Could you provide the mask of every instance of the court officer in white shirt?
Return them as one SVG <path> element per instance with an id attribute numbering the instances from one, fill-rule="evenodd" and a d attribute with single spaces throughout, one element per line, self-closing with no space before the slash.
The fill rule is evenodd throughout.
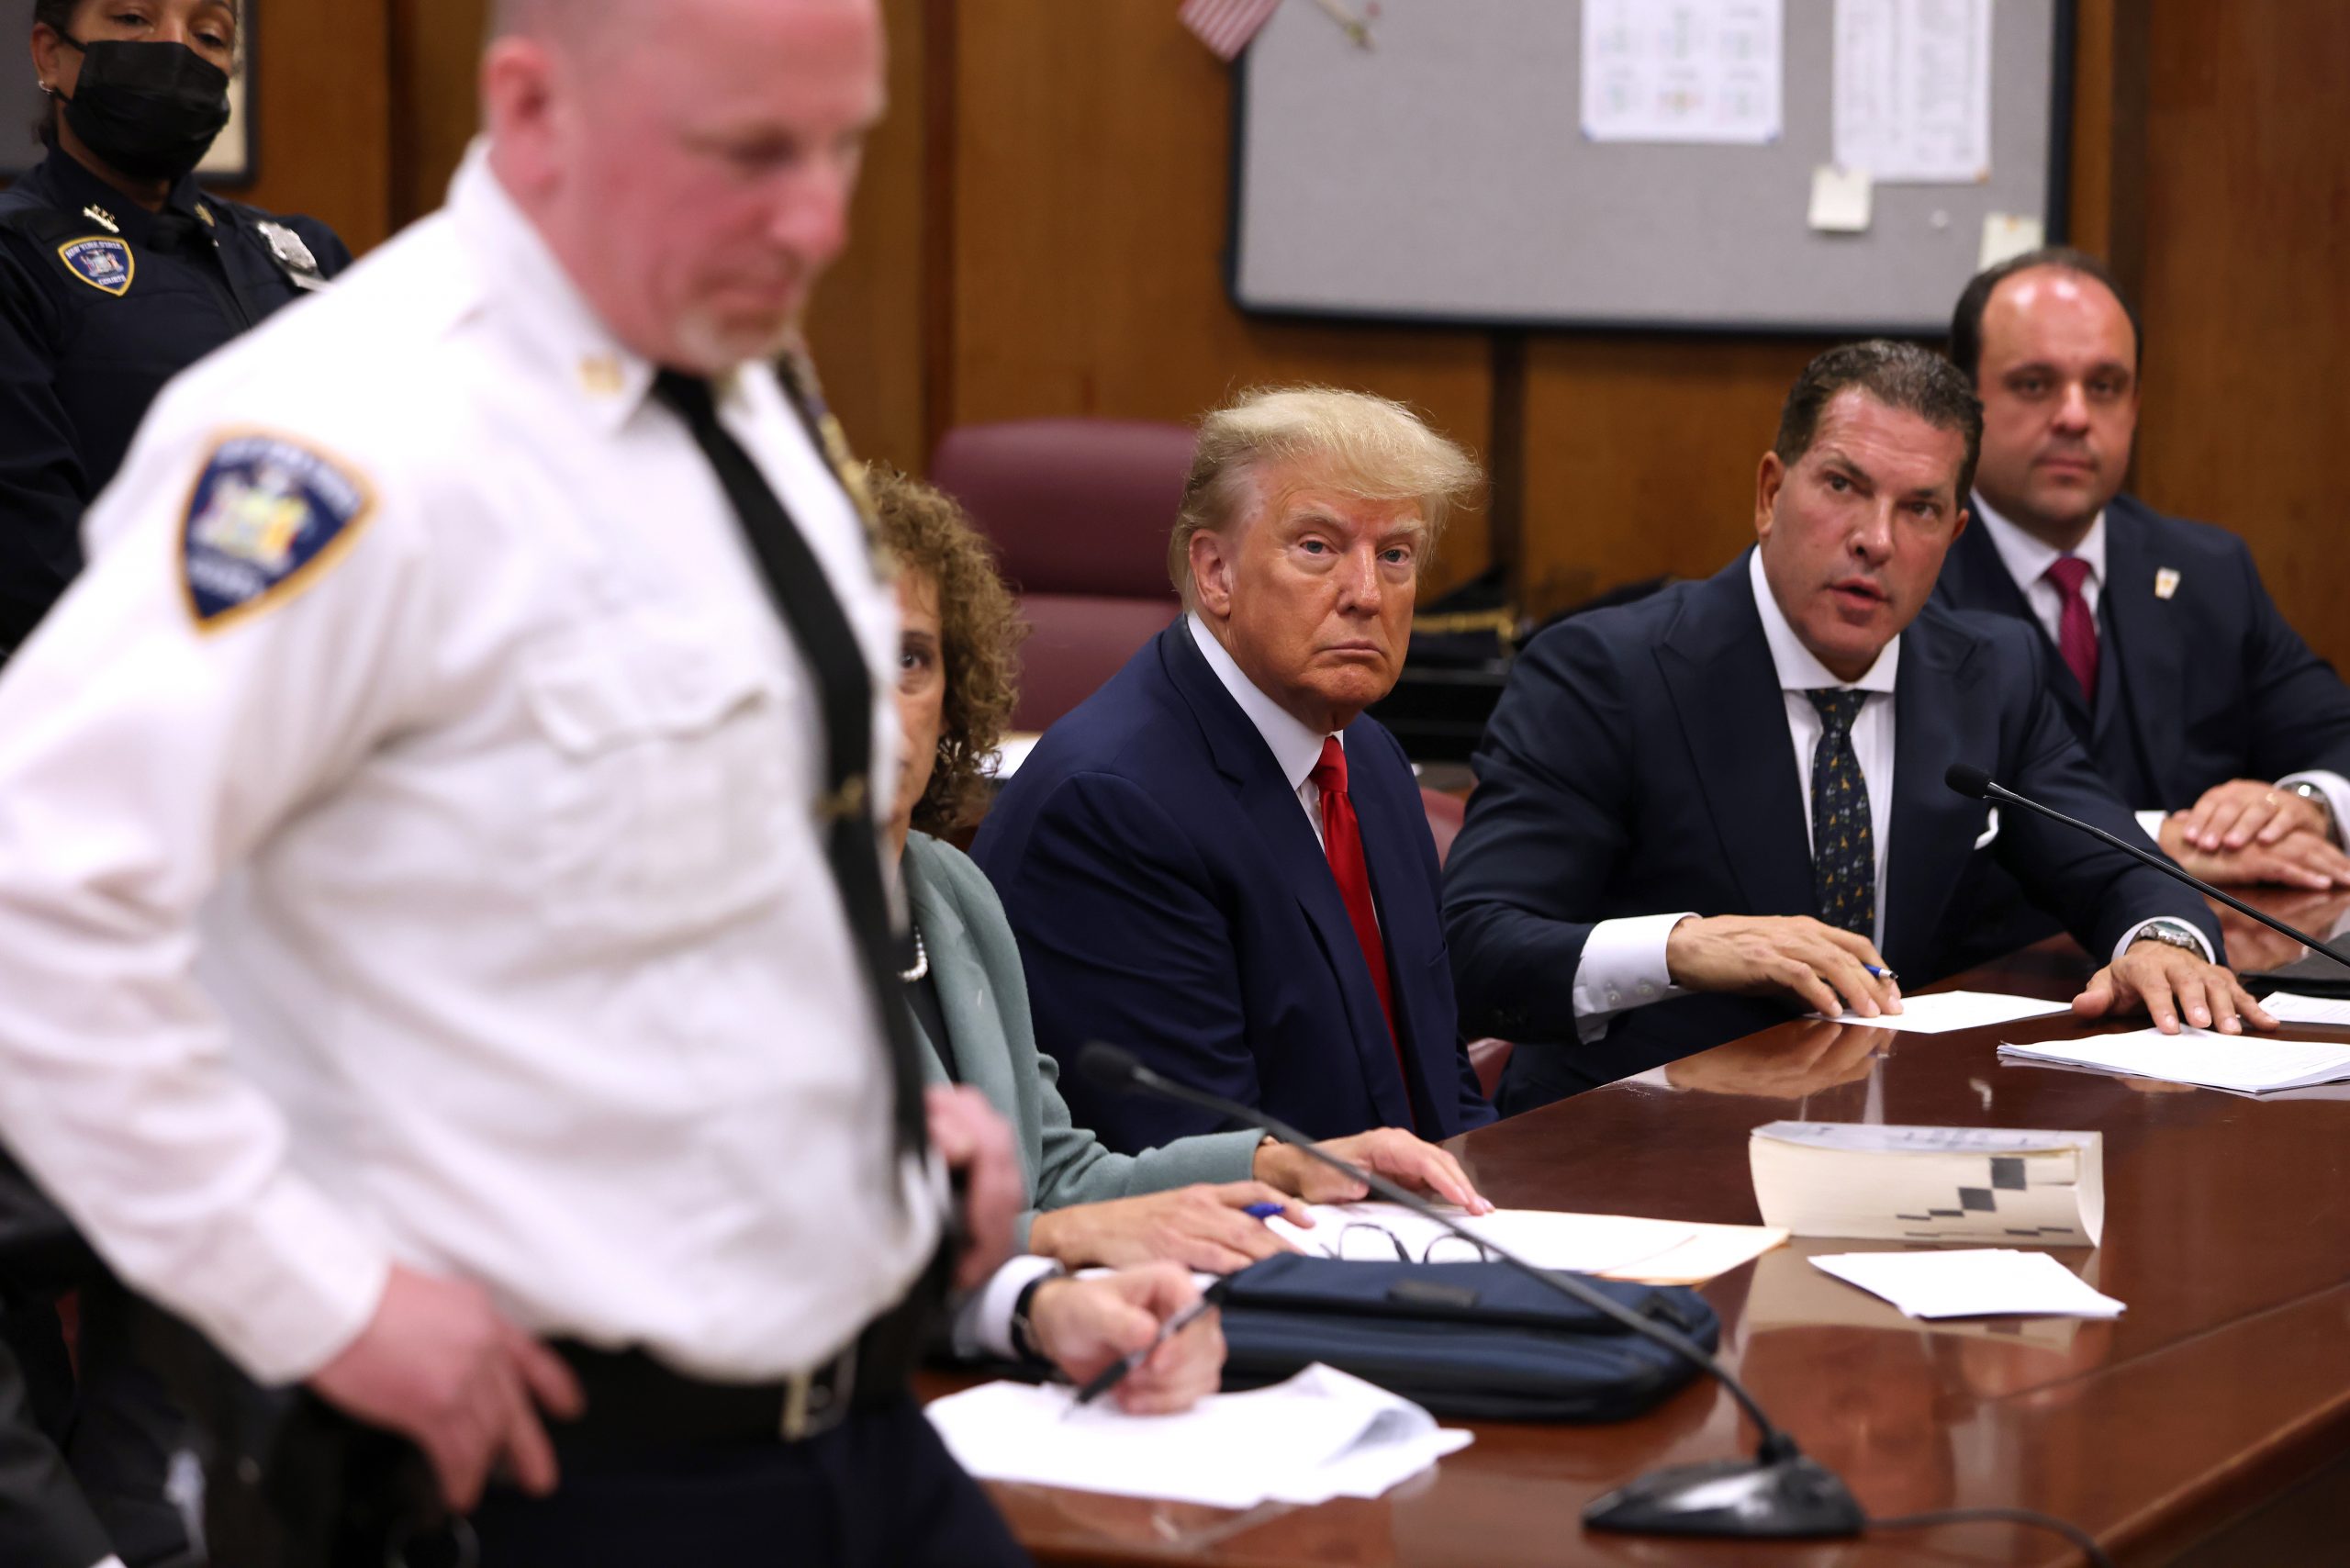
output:
<path id="1" fill-rule="evenodd" d="M 842 248 L 862 137 L 882 110 L 882 40 L 874 0 L 508 0 L 482 66 L 487 128 L 440 213 L 166 390 L 85 527 L 91 568 L 0 680 L 0 1133 L 127 1282 L 189 1321 L 258 1383 L 305 1385 L 325 1407 L 420 1449 L 485 1564 L 764 1561 L 787 1539 L 797 1562 L 968 1564 L 1023 1560 L 979 1490 L 946 1456 L 903 1388 L 904 1348 L 941 1236 L 947 1166 L 964 1173 L 967 1292 L 1002 1257 L 1019 1187 L 1006 1131 L 968 1092 L 923 1099 L 897 998 L 876 840 L 895 747 L 886 689 L 895 616 L 811 390 L 773 375 L 815 277 Z M 998 1315 L 964 1337 L 1040 1351 L 1082 1376 L 1145 1341 L 1192 1293 L 1169 1271 L 1096 1284 L 1025 1277 L 974 1296 Z M 1181 1404 L 1212 1385 L 1221 1348 L 1208 1319 L 1128 1380 L 1130 1407 Z"/>

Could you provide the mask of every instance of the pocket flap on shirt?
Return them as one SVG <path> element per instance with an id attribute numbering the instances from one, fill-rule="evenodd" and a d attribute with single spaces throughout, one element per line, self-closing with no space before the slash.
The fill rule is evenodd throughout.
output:
<path id="1" fill-rule="evenodd" d="M 529 708 L 548 738 L 567 754 L 587 755 L 628 743 L 665 736 L 688 735 L 710 730 L 741 707 L 782 696 L 783 673 L 744 640 L 680 625 L 630 620 L 604 623 L 548 648 L 529 663 L 522 681 Z"/>

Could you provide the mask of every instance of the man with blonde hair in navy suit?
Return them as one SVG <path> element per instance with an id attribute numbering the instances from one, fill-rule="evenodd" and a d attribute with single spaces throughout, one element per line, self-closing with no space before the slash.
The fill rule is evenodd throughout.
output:
<path id="1" fill-rule="evenodd" d="M 1363 711 L 1392 689 L 1404 662 L 1417 581 L 1448 516 L 1480 479 L 1473 460 L 1402 406 L 1365 394 L 1305 387 L 1252 393 L 1205 420 L 1169 552 L 1186 611 L 1098 692 L 1049 731 L 991 812 L 973 852 L 998 889 L 1022 946 L 1040 1045 L 1068 1066 L 1088 1040 L 1114 1040 L 1169 1078 L 1260 1107 L 1407 1181 L 1419 1182 L 1435 1152 L 1425 1144 L 1492 1119 L 1460 1042 L 1438 913 L 1437 857 L 1414 776 L 1398 743 Z M 1214 1127 L 1214 1115 L 1146 1099 L 1106 1096 L 1073 1074 L 1064 1080 L 1077 1118 L 1125 1153 Z"/>

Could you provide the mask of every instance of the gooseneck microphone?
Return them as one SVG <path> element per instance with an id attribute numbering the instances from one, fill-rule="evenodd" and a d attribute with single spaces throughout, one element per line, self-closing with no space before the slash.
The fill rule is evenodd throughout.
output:
<path id="1" fill-rule="evenodd" d="M 1772 1422 L 1751 1393 L 1713 1356 L 1684 1336 L 1645 1317 L 1568 1272 L 1544 1270 L 1473 1233 L 1414 1193 L 1327 1152 L 1303 1133 L 1257 1109 L 1167 1079 L 1121 1047 L 1096 1041 L 1082 1047 L 1076 1067 L 1090 1082 L 1115 1092 L 1144 1092 L 1200 1107 L 1256 1128 L 1472 1243 L 1528 1278 L 1653 1340 L 1707 1372 L 1732 1395 L 1761 1433 L 1754 1459 L 1717 1461 L 1660 1469 L 1598 1498 L 1583 1510 L 1586 1527 L 1623 1532 L 1753 1538 L 1857 1536 L 1868 1521 L 1841 1477 L 1801 1452 L 1793 1439 Z"/>
<path id="2" fill-rule="evenodd" d="M 2198 879 L 2163 855 L 2126 840 L 2092 824 L 2076 819 L 1998 785 L 1985 770 L 1964 764 L 1953 764 L 1945 773 L 1946 785 L 1962 795 L 2018 807 L 2085 833 L 2340 964 L 2350 969 L 2350 957 L 2315 937 L 2269 915 L 2221 889 Z"/>

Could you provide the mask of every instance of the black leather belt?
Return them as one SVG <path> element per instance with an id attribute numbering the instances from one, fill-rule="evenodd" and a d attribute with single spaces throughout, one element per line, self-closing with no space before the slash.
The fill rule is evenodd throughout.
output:
<path id="1" fill-rule="evenodd" d="M 578 1378 L 587 1406 L 576 1422 L 550 1421 L 548 1430 L 559 1446 L 643 1449 L 718 1443 L 798 1442 L 831 1431 L 854 1409 L 881 1402 L 881 1395 L 859 1399 L 857 1343 L 815 1367 L 778 1381 L 746 1383 L 711 1382 L 675 1371 L 640 1350 L 607 1351 L 567 1341 L 554 1346 Z M 891 1379 L 891 1394 L 903 1383 Z"/>

